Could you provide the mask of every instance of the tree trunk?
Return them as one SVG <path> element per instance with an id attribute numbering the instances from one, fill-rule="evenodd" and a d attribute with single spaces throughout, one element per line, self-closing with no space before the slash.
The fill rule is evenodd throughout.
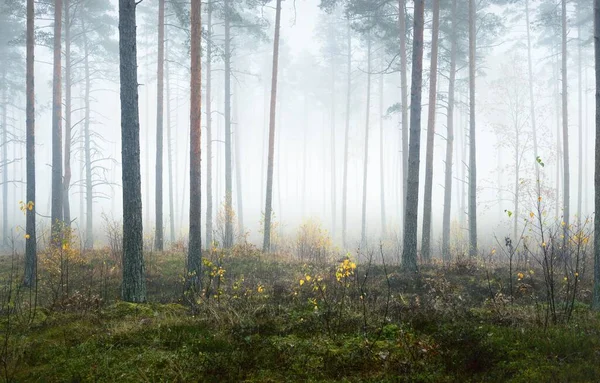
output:
<path id="1" fill-rule="evenodd" d="M 207 199 L 206 222 L 206 248 L 211 249 L 213 241 L 212 236 L 213 232 L 212 221 L 213 212 L 212 171 L 213 156 L 212 147 L 212 61 L 212 0 L 207 3 L 207 26 L 206 49 L 206 101 L 205 99 L 206 115 L 207 145 Z"/>
<path id="2" fill-rule="evenodd" d="M 433 175 L 433 159 L 435 128 L 435 120 L 437 97 L 437 81 L 439 24 L 440 5 L 439 0 L 433 0 L 432 42 L 430 72 L 430 85 L 429 96 L 427 137 L 426 156 L 425 183 L 424 208 L 423 220 L 422 243 L 422 259 L 428 263 L 431 259 L 431 234 Z"/>
<path id="3" fill-rule="evenodd" d="M 536 123 L 535 108 L 533 85 L 532 53 L 530 30 L 529 5 L 529 0 L 525 0 L 527 40 L 528 54 L 528 73 L 530 108 L 530 114 L 532 134 L 533 142 L 535 174 L 536 174 L 536 190 L 539 197 L 540 194 L 540 171 L 538 163 L 537 165 L 538 152 L 537 129 Z"/>
<path id="4" fill-rule="evenodd" d="M 557 61 L 556 62 L 556 75 L 554 83 L 555 85 L 555 92 L 554 96 L 555 100 L 556 120 L 556 155 L 557 159 L 556 164 L 555 191 L 556 197 L 555 216 L 555 220 L 558 221 L 560 214 L 560 185 L 561 177 L 560 173 L 561 169 L 560 163 L 561 157 L 561 141 L 560 134 L 561 136 L 560 115 L 560 101 L 559 80 L 560 74 L 558 54 L 556 54 Z"/>
<path id="5" fill-rule="evenodd" d="M 514 198 L 513 227 L 513 243 L 517 243 L 519 241 L 518 234 L 519 210 L 519 194 L 520 190 L 519 173 L 520 169 L 519 162 L 520 144 L 519 125 L 515 119 L 515 175 Z M 517 104 L 520 100 L 516 100 Z"/>
<path id="6" fill-rule="evenodd" d="M 595 68 L 595 101 L 596 105 L 595 112 L 595 132 L 596 136 L 595 141 L 595 175 L 594 179 L 595 189 L 595 211 L 600 211 L 600 0 L 594 0 L 594 46 Z M 595 218 L 594 223 L 594 280 L 592 306 L 595 311 L 600 311 L 600 220 Z"/>
<path id="7" fill-rule="evenodd" d="M 277 98 L 277 82 L 278 72 L 279 50 L 281 15 L 281 0 L 277 0 L 276 5 L 276 17 L 274 37 L 273 60 L 271 95 L 270 112 L 269 135 L 268 161 L 265 210 L 264 225 L 263 252 L 270 252 L 271 244 L 271 226 L 272 204 L 274 157 L 275 125 Z"/>
<path id="8" fill-rule="evenodd" d="M 406 0 L 399 0 L 400 41 L 401 75 L 401 95 L 402 143 L 402 172 L 403 176 L 402 191 L 402 202 L 406 202 L 407 196 L 408 169 L 409 143 L 409 131 L 408 108 L 408 92 L 407 69 L 407 55 L 408 53 L 406 49 L 406 26 L 405 3 Z M 401 227 L 405 228 L 405 214 L 402 214 L 402 223 Z M 404 206 L 402 210 L 403 212 L 406 207 Z"/>
<path id="9" fill-rule="evenodd" d="M 581 230 L 582 203 L 583 187 L 583 156 L 584 152 L 583 147 L 583 104 L 582 81 L 582 51 L 581 21 L 580 9 L 581 7 L 581 1 L 578 1 L 577 8 L 577 23 L 578 39 L 577 43 L 578 49 L 578 57 L 577 62 L 578 68 L 577 73 L 578 71 L 578 186 L 577 209 L 577 230 Z"/>
<path id="10" fill-rule="evenodd" d="M 24 275 L 23 285 L 31 288 L 36 280 L 37 270 L 37 249 L 36 226 L 35 214 L 36 210 L 35 161 L 35 102 L 34 79 L 34 22 L 35 18 L 34 7 L 34 0 L 27 0 L 26 75 L 26 171 L 27 185 L 26 187 L 27 203 L 32 202 L 31 209 L 26 209 L 26 241 Z"/>
<path id="11" fill-rule="evenodd" d="M 564 231 L 563 248 L 568 242 L 568 231 L 570 216 L 570 182 L 569 159 L 568 115 L 568 89 L 567 66 L 567 25 L 566 4 L 567 0 L 562 0 L 562 40 L 561 44 L 562 54 L 562 112 L 563 118 L 562 122 L 563 134 L 563 210 Z"/>
<path id="12" fill-rule="evenodd" d="M 331 70 L 331 119 L 330 123 L 331 127 L 331 141 L 330 145 L 331 151 L 331 205 L 332 227 L 331 232 L 331 237 L 334 242 L 336 237 L 337 199 L 337 195 L 336 156 L 336 136 L 335 132 L 336 128 L 336 122 L 335 115 L 336 111 L 335 104 L 336 101 L 335 96 L 335 76 L 336 72 L 335 57 L 333 54 L 331 58 L 332 63 Z M 335 35 L 330 37 L 335 40 Z"/>
<path id="13" fill-rule="evenodd" d="M 143 253 L 143 229 L 141 191 L 139 123 L 136 33 L 136 0 L 119 0 L 119 31 L 120 77 L 121 121 L 122 151 L 123 231 L 123 262 L 122 300 L 130 302 L 146 302 L 146 294 L 145 271 Z"/>
<path id="14" fill-rule="evenodd" d="M 71 218 L 69 194 L 70 183 L 72 174 L 71 169 L 71 153 L 72 131 L 72 87 L 71 68 L 72 64 L 71 49 L 71 36 L 70 0 L 64 0 L 64 28 L 65 36 L 64 40 L 65 44 L 65 140 L 63 189 L 63 204 L 65 227 L 71 227 Z"/>
<path id="15" fill-rule="evenodd" d="M 469 0 L 469 95 L 469 109 L 470 113 L 469 132 L 469 179 L 468 208 L 469 230 L 469 254 L 472 258 L 478 254 L 477 228 L 477 207 L 476 192 L 477 188 L 476 149 L 475 92 L 476 60 L 476 5 L 475 0 Z"/>
<path id="16" fill-rule="evenodd" d="M 174 199 L 173 188 L 174 182 L 173 167 L 172 144 L 171 108 L 170 97 L 170 77 L 169 62 L 167 58 L 165 61 L 166 72 L 165 76 L 166 84 L 166 92 L 167 136 L 167 149 L 169 180 L 169 211 L 170 233 L 170 241 L 173 245 L 175 241 L 175 222 Z M 169 52 L 169 42 L 167 37 L 166 42 L 166 53 L 168 58 Z"/>
<path id="17" fill-rule="evenodd" d="M 308 181 L 307 178 L 307 161 L 308 157 L 307 153 L 308 139 L 308 129 L 309 125 L 308 114 L 309 116 L 308 107 L 308 102 L 307 89 L 304 92 L 304 117 L 303 140 L 303 155 L 302 178 L 302 218 L 304 219 L 306 216 L 306 189 Z"/>
<path id="18" fill-rule="evenodd" d="M 201 0 L 191 0 L 191 73 L 190 96 L 190 177 L 189 244 L 187 270 L 191 285 L 196 289 L 200 287 L 201 277 L 202 246 L 201 241 Z"/>
<path id="19" fill-rule="evenodd" d="M 384 75 L 382 71 L 380 76 L 379 87 L 379 112 L 380 134 L 380 146 L 379 150 L 380 154 L 380 192 L 381 214 L 381 235 L 384 239 L 387 235 L 386 215 L 385 206 L 385 175 L 384 152 Z M 382 52 L 381 57 L 381 66 L 383 70 L 384 63 L 384 55 Z"/>
<path id="20" fill-rule="evenodd" d="M 457 35 L 456 37 L 457 25 L 456 15 L 457 9 L 457 0 L 453 0 L 451 13 L 452 31 L 450 58 L 450 65 L 447 112 L 447 129 L 445 167 L 444 198 L 443 223 L 442 246 L 442 256 L 445 262 L 451 260 L 450 247 L 450 224 L 452 197 L 452 175 L 454 140 L 454 104 L 456 72 L 456 65 Z"/>
<path id="21" fill-rule="evenodd" d="M 86 219 L 85 245 L 85 249 L 93 249 L 94 238 L 93 225 L 93 193 L 92 172 L 91 149 L 90 118 L 90 98 L 91 86 L 89 62 L 89 50 L 86 26 L 82 17 L 82 34 L 84 45 L 84 61 L 85 83 L 85 88 L 84 107 L 85 111 L 84 124 L 85 180 Z"/>
<path id="22" fill-rule="evenodd" d="M 62 0 L 55 0 L 54 21 L 53 84 L 52 136 L 52 196 L 51 219 L 51 235 L 53 245 L 57 247 L 61 245 L 61 240 L 60 235 L 62 230 L 63 212 L 63 193 L 62 170 L 62 82 L 61 63 L 62 59 L 61 50 L 62 12 Z"/>
<path id="23" fill-rule="evenodd" d="M 417 264 L 417 238 L 418 216 L 419 173 L 420 151 L 421 117 L 422 78 L 424 19 L 424 0 L 415 0 L 414 9 L 414 30 L 412 60 L 411 108 L 411 113 L 409 153 L 409 164 L 406 197 L 405 213 L 404 240 L 402 262 L 402 267 L 406 270 L 414 272 L 418 271 Z"/>
<path id="24" fill-rule="evenodd" d="M 238 117 L 238 111 L 237 86 L 234 82 L 233 105 L 233 115 L 235 126 L 233 140 L 234 140 L 236 180 L 236 187 L 238 227 L 239 235 L 244 236 L 245 232 L 243 214 L 243 200 L 242 181 L 241 158 L 241 154 L 240 141 L 241 137 L 240 132 L 241 123 Z"/>
<path id="25" fill-rule="evenodd" d="M 0 162 L 2 173 L 2 220 L 3 240 L 3 244 L 9 246 L 8 212 L 8 136 L 7 113 L 7 106 L 8 102 L 7 95 L 7 86 L 2 86 L 2 99 L 0 100 L 2 108 L 2 131 L 2 141 L 1 139 L 0 144 L 2 151 L 2 158 Z M 6 68 L 3 71 L 3 83 L 6 84 Z"/>
<path id="26" fill-rule="evenodd" d="M 163 218 L 163 129 L 164 85 L 164 32 L 165 0 L 159 0 L 158 25 L 158 48 L 157 71 L 157 94 L 156 147 L 156 169 L 155 188 L 156 192 L 155 199 L 155 249 L 162 252 L 164 245 Z"/>
<path id="27" fill-rule="evenodd" d="M 366 111 L 365 134 L 365 148 L 363 172 L 362 207 L 361 249 L 365 249 L 367 245 L 366 219 L 367 209 L 367 191 L 368 169 L 369 143 L 369 131 L 371 90 L 371 37 L 370 32 L 367 32 L 367 78 Z"/>
<path id="28" fill-rule="evenodd" d="M 351 97 L 352 63 L 351 64 L 352 54 L 351 33 L 350 20 L 348 16 L 347 23 L 347 46 L 348 50 L 347 57 L 347 83 L 346 116 L 344 139 L 344 160 L 342 194 L 342 244 L 345 249 L 347 246 L 347 200 L 348 178 L 348 156 L 350 120 Z"/>
<path id="29" fill-rule="evenodd" d="M 225 36 L 224 48 L 225 98 L 225 191 L 225 229 L 224 248 L 230 248 L 233 244 L 233 220 L 232 193 L 232 152 L 231 113 L 231 49 L 230 22 L 231 17 L 230 0 L 225 0 L 224 3 L 225 8 L 224 12 Z"/>

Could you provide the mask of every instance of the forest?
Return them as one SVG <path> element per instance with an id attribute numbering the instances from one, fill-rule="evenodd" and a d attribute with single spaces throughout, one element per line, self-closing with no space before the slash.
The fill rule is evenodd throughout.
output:
<path id="1" fill-rule="evenodd" d="M 600 380 L 600 220 L 594 220 L 600 205 L 600 0 L 0 0 L 0 380 L 6 382 L 592 382 Z"/>

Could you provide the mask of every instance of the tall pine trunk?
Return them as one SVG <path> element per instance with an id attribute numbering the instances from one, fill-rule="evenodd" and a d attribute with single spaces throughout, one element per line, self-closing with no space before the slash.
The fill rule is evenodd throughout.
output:
<path id="1" fill-rule="evenodd" d="M 527 37 L 528 59 L 528 74 L 529 90 L 530 112 L 534 156 L 536 177 L 536 189 L 538 196 L 540 193 L 540 171 L 537 163 L 538 153 L 537 128 L 536 123 L 533 79 L 532 56 L 532 48 L 530 32 L 530 21 L 529 0 L 525 0 L 525 5 L 526 25 Z"/>
<path id="2" fill-rule="evenodd" d="M 342 245 L 347 248 L 347 200 L 348 178 L 348 163 L 350 118 L 352 74 L 352 54 L 351 33 L 350 20 L 348 15 L 347 24 L 347 78 L 346 111 L 346 115 L 344 139 L 344 156 L 342 188 Z"/>
<path id="3" fill-rule="evenodd" d="M 64 0 L 64 28 L 65 36 L 64 40 L 65 44 L 65 137 L 63 190 L 63 205 L 65 226 L 70 227 L 71 223 L 71 217 L 69 193 L 71 178 L 72 174 L 71 167 L 71 154 L 72 132 L 72 75 L 71 36 L 70 0 Z"/>
<path id="4" fill-rule="evenodd" d="M 336 162 L 336 120 L 335 116 L 336 112 L 335 103 L 336 103 L 335 94 L 336 96 L 335 87 L 335 76 L 336 72 L 335 57 L 333 54 L 331 60 L 332 64 L 331 69 L 331 119 L 330 123 L 331 135 L 331 140 L 330 145 L 331 151 L 330 155 L 331 163 L 331 209 L 332 223 L 331 236 L 334 241 L 336 237 L 337 199 L 337 185 Z M 333 40 L 336 36 L 332 36 Z"/>
<path id="5" fill-rule="evenodd" d="M 213 233 L 212 220 L 213 222 L 213 208 L 212 175 L 213 158 L 212 145 L 212 50 L 212 0 L 209 0 L 207 6 L 207 16 L 206 59 L 206 98 L 205 102 L 206 112 L 207 150 L 207 154 L 206 158 L 207 164 L 207 198 L 206 221 L 206 247 L 210 249 L 213 241 L 212 237 Z"/>
<path id="6" fill-rule="evenodd" d="M 425 185 L 423 222 L 422 241 L 422 259 L 427 262 L 431 260 L 431 233 L 433 178 L 433 156 L 434 148 L 435 126 L 437 95 L 437 82 L 439 23 L 440 4 L 438 0 L 433 0 L 432 42 L 431 53 L 430 76 L 429 102 L 428 111 L 428 120 L 426 154 Z"/>
<path id="7" fill-rule="evenodd" d="M 472 258 L 478 254 L 477 228 L 477 200 L 476 192 L 477 188 L 476 135 L 476 122 L 475 118 L 476 114 L 475 106 L 476 56 L 476 5 L 475 0 L 469 0 L 469 110 L 470 114 L 469 123 L 469 179 L 468 184 L 469 188 L 468 197 L 469 240 L 469 254 Z"/>
<path id="8" fill-rule="evenodd" d="M 190 199 L 189 222 L 189 241 L 187 265 L 188 280 L 192 287 L 196 289 L 200 287 L 201 279 L 202 250 L 201 237 L 201 0 L 191 0 L 191 34 L 190 38 L 191 48 L 191 71 L 190 94 Z"/>
<path id="9" fill-rule="evenodd" d="M 568 88 L 567 65 L 567 9 L 566 4 L 567 0 L 562 0 L 561 29 L 562 29 L 561 52 L 562 76 L 562 111 L 563 157 L 563 211 L 564 231 L 563 246 L 568 243 L 568 231 L 570 216 L 570 181 L 569 158 L 568 117 Z"/>
<path id="10" fill-rule="evenodd" d="M 457 22 L 456 18 L 457 6 L 457 0 L 453 0 L 451 13 L 452 31 L 450 57 L 450 65 L 447 112 L 447 127 L 446 148 L 445 167 L 444 190 L 443 226 L 442 241 L 442 256 L 445 262 L 451 260 L 450 247 L 450 223 L 452 199 L 453 154 L 454 146 L 454 106 L 456 71 L 457 39 Z"/>
<path id="11" fill-rule="evenodd" d="M 52 116 L 52 195 L 51 218 L 51 233 L 53 245 L 57 247 L 61 245 L 61 241 L 60 234 L 62 230 L 63 212 L 63 193 L 62 170 L 62 67 L 61 37 L 62 31 L 62 0 L 55 0 L 54 19 L 54 40 L 53 63 L 53 103 Z"/>
<path id="12" fill-rule="evenodd" d="M 224 0 L 224 4 L 225 8 L 224 13 L 225 35 L 224 50 L 224 71 L 225 77 L 224 81 L 225 87 L 225 145 L 225 210 L 224 214 L 225 222 L 225 229 L 224 248 L 230 248 L 233 244 L 233 217 L 232 194 L 232 149 L 231 118 L 231 40 L 230 29 L 231 17 L 230 0 Z"/>
<path id="13" fill-rule="evenodd" d="M 269 136 L 268 158 L 267 171 L 266 199 L 265 208 L 264 225 L 263 252 L 270 252 L 271 244 L 271 226 L 273 183 L 274 157 L 275 129 L 277 98 L 277 84 L 278 74 L 279 52 L 280 31 L 281 17 L 281 0 L 277 0 L 276 5 L 276 16 L 274 37 L 273 60 L 270 111 Z"/>
<path id="14" fill-rule="evenodd" d="M 91 148 L 90 115 L 90 100 L 91 84 L 89 62 L 89 50 L 86 26 L 82 17 L 82 35 L 84 46 L 84 62 L 85 84 L 84 109 L 85 109 L 84 124 L 84 147 L 85 169 L 85 190 L 86 212 L 86 223 L 85 240 L 84 245 L 85 249 L 92 249 L 94 241 L 93 222 L 93 194 L 92 171 Z"/>
<path id="15" fill-rule="evenodd" d="M 157 93 L 156 126 L 156 151 L 155 206 L 155 249 L 159 251 L 163 251 L 164 243 L 163 218 L 163 137 L 164 87 L 164 29 L 165 7 L 165 0 L 159 0 L 158 25 L 158 48 L 157 71 Z"/>
<path id="16" fill-rule="evenodd" d="M 594 0 L 594 47 L 595 69 L 595 155 L 595 174 L 594 178 L 595 192 L 594 200 L 595 204 L 595 211 L 600 211 L 600 0 Z M 594 219 L 594 280 L 592 306 L 595 311 L 600 311 L 600 219 Z"/>
<path id="17" fill-rule="evenodd" d="M 379 87 L 379 112 L 380 134 L 379 150 L 380 152 L 380 193 L 381 215 L 381 236 L 386 238 L 387 234 L 385 196 L 385 184 L 384 141 L 384 75 L 382 71 L 380 76 Z M 381 66 L 383 70 L 384 56 L 382 52 L 381 59 Z"/>
<path id="18" fill-rule="evenodd" d="M 2 137 L 0 144 L 2 151 L 2 158 L 0 162 L 2 173 L 2 219 L 3 241 L 4 245 L 8 246 L 9 242 L 8 213 L 8 136 L 7 113 L 8 98 L 7 100 L 7 87 L 6 85 L 2 87 L 2 97 L 0 101 L 2 108 L 2 114 L 1 131 Z M 3 83 L 6 84 L 6 68 L 3 71 Z"/>
<path id="19" fill-rule="evenodd" d="M 27 287 L 33 286 L 36 280 L 37 270 L 37 249 L 36 226 L 35 211 L 36 213 L 35 156 L 35 101 L 34 78 L 34 22 L 35 18 L 34 7 L 34 0 L 27 0 L 27 22 L 26 45 L 26 178 L 27 182 L 26 191 L 26 195 L 27 203 L 33 202 L 31 209 L 26 209 L 26 241 L 24 275 L 23 285 Z"/>
<path id="20" fill-rule="evenodd" d="M 143 254 L 143 229 L 140 164 L 140 154 L 138 92 L 136 35 L 136 0 L 119 0 L 119 37 L 121 120 L 123 207 L 123 255 L 122 268 L 123 272 L 122 291 L 122 300 L 130 302 L 146 302 L 145 268 Z"/>
<path id="21" fill-rule="evenodd" d="M 578 82 L 578 185 L 577 208 L 577 230 L 580 229 L 582 210 L 583 180 L 583 157 L 584 153 L 583 146 L 583 104 L 582 81 L 582 49 L 581 21 L 580 23 L 581 17 L 580 11 L 581 5 L 581 1 L 578 1 L 577 8 L 577 27 L 578 35 L 577 48 Z"/>
<path id="22" fill-rule="evenodd" d="M 409 131 L 408 108 L 408 92 L 407 69 L 407 55 L 408 53 L 406 47 L 406 27 L 405 0 L 399 0 L 400 45 L 401 79 L 401 122 L 402 126 L 401 130 L 402 144 L 402 173 L 403 177 L 402 188 L 402 203 L 406 203 L 407 195 L 408 170 L 409 142 Z M 405 216 L 404 211 L 406 207 L 403 206 L 401 217 L 402 217 L 402 222 L 401 227 L 405 228 Z"/>
<path id="23" fill-rule="evenodd" d="M 408 178 L 407 183 L 404 228 L 404 242 L 402 260 L 402 267 L 406 270 L 414 272 L 418 271 L 417 262 L 417 238 L 418 216 L 419 173 L 420 151 L 421 121 L 421 110 L 423 59 L 424 10 L 424 0 L 415 0 L 414 9 L 414 25 L 412 61 L 411 104 L 410 129 L 409 156 Z"/>
<path id="24" fill-rule="evenodd" d="M 242 173 L 241 166 L 241 157 L 240 138 L 241 140 L 240 129 L 241 125 L 238 116 L 238 109 L 237 86 L 234 82 L 233 105 L 233 120 L 235 124 L 233 139 L 234 141 L 234 150 L 236 181 L 236 193 L 237 207 L 238 229 L 240 236 L 244 236 L 245 232 L 244 224 L 243 205 Z"/>
<path id="25" fill-rule="evenodd" d="M 367 192 L 368 170 L 369 142 L 369 132 L 370 112 L 371 90 L 371 38 L 370 32 L 367 32 L 367 83 L 365 129 L 365 139 L 364 143 L 365 147 L 363 166 L 362 210 L 361 241 L 361 248 L 365 248 L 367 245 L 367 231 L 366 226 L 367 222 L 366 218 L 367 210 Z"/>
<path id="26" fill-rule="evenodd" d="M 173 187 L 174 183 L 173 165 L 172 142 L 171 110 L 170 95 L 171 97 L 170 88 L 169 61 L 168 58 L 165 62 L 165 67 L 166 71 L 165 75 L 166 85 L 166 105 L 167 137 L 167 154 L 168 168 L 169 176 L 168 174 L 169 192 L 169 211 L 170 233 L 170 241 L 172 245 L 175 241 L 175 222 L 174 199 Z M 166 40 L 166 55 L 169 56 L 169 50 L 168 37 Z"/>

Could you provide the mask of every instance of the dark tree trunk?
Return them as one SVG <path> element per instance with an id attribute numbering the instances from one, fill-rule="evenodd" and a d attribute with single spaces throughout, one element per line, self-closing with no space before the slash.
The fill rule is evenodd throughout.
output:
<path id="1" fill-rule="evenodd" d="M 60 235 L 62 230 L 63 212 L 63 193 L 62 170 L 62 84 L 61 62 L 62 60 L 61 49 L 62 17 L 62 0 L 55 0 L 54 29 L 53 92 L 52 131 L 52 195 L 51 218 L 51 233 L 53 246 L 61 246 L 61 240 Z"/>
<path id="2" fill-rule="evenodd" d="M 85 188 L 86 214 L 85 249 L 93 249 L 94 238 L 93 225 L 93 193 L 92 172 L 91 149 L 90 122 L 90 98 L 91 86 L 89 62 L 89 50 L 86 27 L 82 17 L 82 34 L 84 45 L 84 61 L 85 83 L 84 110 L 85 108 L 84 127 L 84 140 L 85 174 Z"/>
<path id="3" fill-rule="evenodd" d="M 351 97 L 352 64 L 351 66 L 352 52 L 350 20 L 348 16 L 347 23 L 347 46 L 348 50 L 347 57 L 347 84 L 346 115 L 344 139 L 344 160 L 342 194 L 342 245 L 347 248 L 347 200 L 348 178 L 348 165 L 349 139 L 350 119 Z"/>
<path id="4" fill-rule="evenodd" d="M 233 104 L 233 120 L 235 124 L 233 139 L 235 152 L 234 155 L 235 160 L 236 190 L 237 209 L 238 227 L 239 235 L 243 237 L 245 233 L 244 223 L 243 206 L 242 172 L 241 167 L 241 154 L 240 141 L 241 137 L 240 133 L 241 125 L 238 115 L 238 108 L 237 87 L 234 83 Z"/>
<path id="5" fill-rule="evenodd" d="M 367 230 L 366 226 L 367 202 L 367 192 L 368 170 L 369 142 L 370 103 L 371 99 L 371 37 L 370 32 L 367 32 L 367 75 L 366 106 L 365 129 L 365 143 L 364 141 L 365 148 L 363 166 L 363 176 L 362 199 L 362 214 L 361 237 L 361 248 L 366 248 L 367 244 Z"/>
<path id="6" fill-rule="evenodd" d="M 26 210 L 26 234 L 28 237 L 26 241 L 24 273 L 23 285 L 27 287 L 33 286 L 36 279 L 37 271 L 37 249 L 36 226 L 35 211 L 36 213 L 35 158 L 35 102 L 34 79 L 34 22 L 35 18 L 34 7 L 34 0 L 27 0 L 27 25 L 26 60 L 26 172 L 27 184 L 26 189 L 27 203 L 33 202 L 31 209 Z"/>
<path id="7" fill-rule="evenodd" d="M 406 27 L 405 0 L 399 0 L 400 41 L 401 75 L 401 98 L 402 148 L 402 173 L 403 177 L 402 188 L 402 203 L 406 202 L 407 196 L 408 165 L 409 147 L 409 131 L 408 108 L 408 92 L 407 69 L 407 55 L 408 53 L 406 49 Z M 402 222 L 401 227 L 405 228 L 405 216 L 404 211 L 406 207 L 403 206 L 401 217 L 402 217 Z"/>
<path id="8" fill-rule="evenodd" d="M 456 37 L 457 25 L 456 15 L 457 9 L 457 0 L 453 0 L 451 13 L 452 29 L 452 35 L 450 57 L 450 65 L 447 112 L 447 129 L 445 166 L 444 199 L 443 222 L 442 247 L 442 255 L 445 262 L 451 260 L 450 247 L 450 224 L 452 197 L 453 154 L 454 146 L 454 106 L 456 71 L 457 35 Z"/>
<path id="9" fill-rule="evenodd" d="M 431 53 L 430 80 L 428 116 L 425 180 L 424 209 L 423 220 L 422 243 L 422 259 L 428 263 L 431 259 L 431 229 L 433 180 L 433 158 L 435 130 L 435 120 L 437 97 L 437 81 L 439 24 L 440 5 L 439 0 L 433 0 L 432 43 Z"/>
<path id="10" fill-rule="evenodd" d="M 64 40 L 65 44 L 65 137 L 64 166 L 63 189 L 63 205 L 65 226 L 70 228 L 71 222 L 71 218 L 69 194 L 70 185 L 72 173 L 71 168 L 71 154 L 72 132 L 72 80 L 71 75 L 72 71 L 71 42 L 71 29 L 70 0 L 64 0 L 64 28 L 65 36 Z"/>
<path id="11" fill-rule="evenodd" d="M 476 57 L 476 5 L 475 0 L 469 0 L 469 97 L 469 110 L 470 114 L 469 125 L 469 180 L 468 184 L 469 188 L 468 199 L 469 237 L 469 253 L 472 258 L 478 254 L 477 236 L 477 209 L 476 190 L 477 186 L 476 151 L 475 91 L 475 87 L 476 65 L 475 61 Z"/>
<path id="12" fill-rule="evenodd" d="M 163 218 L 163 138 L 164 134 L 163 130 L 164 86 L 164 30 L 165 0 L 159 0 L 158 25 L 158 49 L 157 72 L 157 111 L 156 130 L 157 134 L 156 139 L 156 171 L 155 188 L 156 192 L 155 199 L 155 249 L 159 251 L 163 251 L 164 243 Z"/>
<path id="13" fill-rule="evenodd" d="M 136 0 L 119 0 L 119 31 L 120 77 L 121 121 L 122 151 L 123 231 L 123 262 L 122 300 L 130 302 L 146 302 L 146 294 L 145 271 L 143 253 L 143 230 L 140 164 L 140 152 L 137 65 L 136 30 Z"/>
<path id="14" fill-rule="evenodd" d="M 190 95 L 190 176 L 189 245 L 187 264 L 187 271 L 190 285 L 196 289 L 200 287 L 201 279 L 202 250 L 201 237 L 201 111 L 201 0 L 191 0 L 191 72 Z"/>
<path id="15" fill-rule="evenodd" d="M 276 16 L 274 36 L 273 61 L 270 109 L 269 138 L 267 174 L 266 197 L 265 209 L 264 224 L 263 252 L 268 252 L 271 248 L 271 226 L 273 183 L 274 155 L 275 131 L 275 124 L 277 100 L 277 85 L 278 73 L 279 51 L 280 30 L 281 18 L 281 0 L 277 0 L 276 5 Z"/>
<path id="16" fill-rule="evenodd" d="M 415 0 L 414 15 L 414 29 L 412 63 L 411 109 L 408 180 L 406 193 L 407 195 L 405 209 L 404 241 L 402 261 L 402 267 L 409 271 L 415 272 L 418 270 L 417 263 L 417 243 L 418 209 L 419 175 L 420 150 L 422 78 L 424 19 L 424 0 Z"/>
<path id="17" fill-rule="evenodd" d="M 167 149 L 169 180 L 169 211 L 170 233 L 170 241 L 173 245 L 175 241 L 175 222 L 174 199 L 173 188 L 174 182 L 173 167 L 172 144 L 172 136 L 171 115 L 170 90 L 169 61 L 165 59 L 166 72 L 165 76 L 166 84 L 166 92 L 167 136 Z M 169 49 L 168 38 L 166 41 L 166 54 L 169 54 L 168 47 Z"/>
<path id="18" fill-rule="evenodd" d="M 595 141 L 595 175 L 594 179 L 595 189 L 595 211 L 600 211 L 600 0 L 594 0 L 594 46 L 595 68 L 595 101 L 596 105 L 595 112 L 595 132 L 596 136 Z M 592 306 L 594 310 L 600 311 L 600 219 L 594 219 L 594 278 Z"/>
<path id="19" fill-rule="evenodd" d="M 233 244 L 233 218 L 232 195 L 232 161 L 231 108 L 231 45 L 230 27 L 231 17 L 230 0 L 224 0 L 224 31 L 225 35 L 224 50 L 224 69 L 225 77 L 224 81 L 225 89 L 224 88 L 225 96 L 225 176 L 225 210 L 224 214 L 225 222 L 225 236 L 223 244 L 224 248 L 230 248 Z"/>
<path id="20" fill-rule="evenodd" d="M 212 170 L 213 157 L 212 146 L 212 57 L 212 0 L 207 3 L 207 22 L 206 55 L 206 98 L 205 102 L 206 110 L 207 149 L 207 199 L 206 222 L 206 247 L 210 249 L 212 245 L 213 225 L 212 227 L 213 215 Z"/>

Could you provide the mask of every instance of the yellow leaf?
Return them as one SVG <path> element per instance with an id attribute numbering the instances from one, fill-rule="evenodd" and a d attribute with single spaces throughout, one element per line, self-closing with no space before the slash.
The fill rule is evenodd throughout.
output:
<path id="1" fill-rule="evenodd" d="M 534 218 L 535 214 L 532 212 L 530 212 L 530 217 L 533 218 Z"/>
<path id="2" fill-rule="evenodd" d="M 304 279 L 301 279 L 299 282 L 300 286 L 301 286 L 305 283 Z"/>

